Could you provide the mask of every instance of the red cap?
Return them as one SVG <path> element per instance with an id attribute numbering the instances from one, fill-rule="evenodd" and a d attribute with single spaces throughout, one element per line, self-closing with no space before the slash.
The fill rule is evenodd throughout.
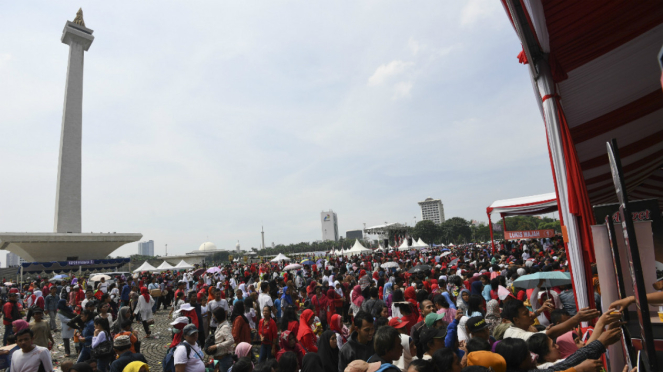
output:
<path id="1" fill-rule="evenodd" d="M 408 324 L 408 321 L 402 320 L 402 319 L 397 317 L 393 317 L 393 318 L 389 320 L 388 325 L 394 328 L 398 329 L 404 327 Z"/>

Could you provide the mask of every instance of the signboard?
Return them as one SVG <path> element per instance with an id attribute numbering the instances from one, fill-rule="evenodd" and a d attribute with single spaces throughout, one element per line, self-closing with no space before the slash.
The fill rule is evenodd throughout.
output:
<path id="1" fill-rule="evenodd" d="M 73 266 L 90 265 L 94 264 L 94 260 L 78 260 L 76 261 L 68 261 L 68 265 Z"/>
<path id="2" fill-rule="evenodd" d="M 663 219 L 661 215 L 657 199 L 648 199 L 644 200 L 629 201 L 629 207 L 631 216 L 633 222 L 642 221 L 651 221 L 651 226 L 653 235 L 655 262 L 646 262 L 645 265 L 650 265 L 655 264 L 656 275 L 657 279 L 663 277 Z M 603 221 L 607 218 L 610 218 L 611 222 L 615 224 L 621 224 L 621 219 L 619 209 L 619 204 L 606 204 L 593 207 L 594 214 L 596 221 Z"/>
<path id="3" fill-rule="evenodd" d="M 533 239 L 548 238 L 552 237 L 556 234 L 553 229 L 549 229 L 545 230 L 540 230 L 518 231 L 504 231 L 505 239 L 509 240 L 518 239 Z"/>

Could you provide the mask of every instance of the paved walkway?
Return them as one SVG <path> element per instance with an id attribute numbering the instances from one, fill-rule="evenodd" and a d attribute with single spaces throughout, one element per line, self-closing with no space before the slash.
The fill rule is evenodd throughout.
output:
<path id="1" fill-rule="evenodd" d="M 172 335 L 169 330 L 171 321 L 168 317 L 168 310 L 161 309 L 155 316 L 155 324 L 151 327 L 153 339 L 145 339 L 145 334 L 141 323 L 134 323 L 133 329 L 137 331 L 139 340 L 141 340 L 141 352 L 146 358 L 152 372 L 162 372 L 161 362 L 167 350 L 167 345 L 172 341 Z M 61 332 L 57 332 L 53 334 L 56 345 L 51 351 L 54 362 L 54 366 L 58 371 L 60 365 L 63 361 L 70 360 L 75 361 L 77 357 L 73 341 L 71 343 L 72 358 L 64 358 L 64 349 L 63 342 L 61 338 Z M 4 327 L 0 327 L 0 333 L 4 333 Z M 57 324 L 59 330 L 61 326 L 58 319 Z M 44 320 L 48 321 L 48 317 Z"/>

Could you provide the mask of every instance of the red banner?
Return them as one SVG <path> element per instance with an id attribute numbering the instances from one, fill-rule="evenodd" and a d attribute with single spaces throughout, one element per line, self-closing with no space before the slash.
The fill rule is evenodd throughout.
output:
<path id="1" fill-rule="evenodd" d="M 552 237 L 556 234 L 553 229 L 549 229 L 545 230 L 541 230 L 521 231 L 504 231 L 505 239 L 509 240 L 518 239 L 531 239 L 548 238 Z"/>

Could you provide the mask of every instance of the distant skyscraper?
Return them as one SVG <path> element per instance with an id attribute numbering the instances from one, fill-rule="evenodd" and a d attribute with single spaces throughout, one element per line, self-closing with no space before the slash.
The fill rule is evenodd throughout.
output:
<path id="1" fill-rule="evenodd" d="M 363 230 L 352 230 L 350 231 L 346 231 L 346 239 L 363 239 Z"/>
<path id="2" fill-rule="evenodd" d="M 338 230 L 338 226 L 337 215 L 331 209 L 327 212 L 321 212 L 322 236 L 322 240 L 325 241 L 329 240 L 338 241 L 339 237 Z"/>
<path id="3" fill-rule="evenodd" d="M 153 239 L 145 242 L 139 242 L 138 245 L 138 253 L 139 255 L 150 256 L 154 256 L 154 243 Z"/>
<path id="4" fill-rule="evenodd" d="M 9 252 L 7 253 L 6 262 L 6 267 L 12 267 L 19 266 L 22 262 L 26 262 L 21 257 L 13 253 Z"/>
<path id="5" fill-rule="evenodd" d="M 423 201 L 417 203 L 420 205 L 422 214 L 422 220 L 429 220 L 434 222 L 439 225 L 445 221 L 444 210 L 443 205 L 440 199 L 435 199 L 428 197 Z"/>

